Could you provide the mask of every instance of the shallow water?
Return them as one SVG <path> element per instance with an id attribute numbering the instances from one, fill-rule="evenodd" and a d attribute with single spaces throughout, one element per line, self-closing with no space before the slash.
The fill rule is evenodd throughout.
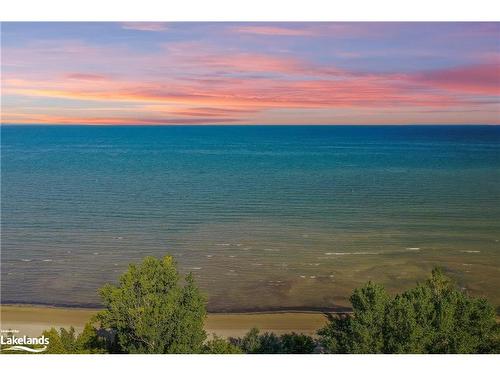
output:
<path id="1" fill-rule="evenodd" d="M 247 310 L 344 306 L 351 289 L 371 279 L 383 283 L 394 292 L 423 279 L 434 265 L 444 266 L 471 294 L 484 295 L 500 305 L 500 126 L 456 126 L 319 127 L 313 126 L 225 127 L 46 127 L 2 126 L 2 203 L 2 302 L 90 305 L 100 303 L 96 291 L 103 283 L 114 281 L 129 263 L 150 255 L 174 254 L 182 272 L 193 272 L 209 299 L 210 310 Z"/>

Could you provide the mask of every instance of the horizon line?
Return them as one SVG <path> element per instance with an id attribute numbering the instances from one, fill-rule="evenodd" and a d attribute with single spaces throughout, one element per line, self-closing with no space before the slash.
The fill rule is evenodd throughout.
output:
<path id="1" fill-rule="evenodd" d="M 271 127 L 290 126 L 311 126 L 318 127 L 322 126 L 326 127 L 339 126 L 402 126 L 473 126 L 500 126 L 500 123 L 492 124 L 494 123 L 413 123 L 391 124 L 378 123 L 370 124 L 356 123 L 358 124 L 130 124 L 126 123 L 120 124 L 73 124 L 55 123 L 51 124 L 29 123 L 0 123 L 0 127 L 4 126 L 27 127 L 31 126 L 48 127 L 52 127 L 56 126 L 61 127 L 78 127 L 82 126 L 89 127 L 184 127 L 237 127 L 247 127 L 256 126 L 263 127 L 267 126 Z"/>

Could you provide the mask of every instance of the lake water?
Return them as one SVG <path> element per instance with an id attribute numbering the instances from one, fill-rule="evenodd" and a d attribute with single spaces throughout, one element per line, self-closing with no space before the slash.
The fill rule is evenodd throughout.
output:
<path id="1" fill-rule="evenodd" d="M 2 226 L 1 261 L 1 297 L 3 302 L 85 305 L 100 304 L 96 291 L 104 282 L 114 282 L 129 264 L 147 256 L 174 255 L 182 272 L 192 271 L 209 300 L 210 311 L 326 308 L 346 304 L 351 289 L 369 280 L 383 282 L 392 293 L 424 279 L 434 265 L 442 266 L 458 280 L 460 286 L 477 295 L 485 295 L 496 305 L 500 305 L 500 127 L 488 126 L 187 126 L 155 127 L 3 126 L 1 130 L 1 222 Z"/>

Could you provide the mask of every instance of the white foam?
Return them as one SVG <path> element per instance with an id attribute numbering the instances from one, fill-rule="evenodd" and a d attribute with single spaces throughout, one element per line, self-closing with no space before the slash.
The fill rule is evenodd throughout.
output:
<path id="1" fill-rule="evenodd" d="M 191 267 L 191 269 L 196 270 L 200 270 L 203 268 L 201 267 Z"/>
<path id="2" fill-rule="evenodd" d="M 325 253 L 325 255 L 377 255 L 380 253 L 376 252 L 333 252 L 329 253 Z"/>
<path id="3" fill-rule="evenodd" d="M 281 251 L 278 249 L 269 248 L 265 248 L 264 251 L 277 252 Z"/>
<path id="4" fill-rule="evenodd" d="M 314 276 L 310 276 L 310 279 L 315 279 L 317 277 L 313 275 Z"/>
<path id="5" fill-rule="evenodd" d="M 305 279 L 307 277 L 304 275 L 300 275 L 300 279 L 301 278 Z"/>
<path id="6" fill-rule="evenodd" d="M 480 251 L 478 250 L 463 250 L 460 252 L 465 253 L 480 253 Z"/>
<path id="7" fill-rule="evenodd" d="M 234 258 L 237 256 L 235 255 L 229 255 L 230 258 Z"/>
<path id="8" fill-rule="evenodd" d="M 407 247 L 406 250 L 416 251 L 421 249 L 418 247 Z"/>
<path id="9" fill-rule="evenodd" d="M 228 243 L 218 243 L 215 245 L 220 246 L 229 246 L 232 244 Z"/>
<path id="10" fill-rule="evenodd" d="M 44 259 L 43 262 L 51 262 L 54 260 L 50 259 Z"/>
<path id="11" fill-rule="evenodd" d="M 211 258 L 214 256 L 212 255 L 206 255 L 207 258 Z"/>
<path id="12" fill-rule="evenodd" d="M 25 262 L 29 262 L 32 260 L 30 259 L 21 259 L 21 261 Z"/>

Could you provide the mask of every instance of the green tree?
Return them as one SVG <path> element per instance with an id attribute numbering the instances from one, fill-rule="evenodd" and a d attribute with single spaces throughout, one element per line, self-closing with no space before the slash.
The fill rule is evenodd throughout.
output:
<path id="1" fill-rule="evenodd" d="M 318 331 L 320 336 L 325 336 L 323 343 L 330 351 L 341 353 L 377 353 L 382 352 L 384 345 L 384 335 L 383 331 L 385 314 L 386 309 L 390 299 L 383 286 L 369 282 L 363 287 L 355 290 L 350 298 L 353 309 L 353 316 L 345 315 L 337 316 L 329 315 L 330 325 L 323 330 Z"/>
<path id="2" fill-rule="evenodd" d="M 388 296 L 381 286 L 371 283 L 360 289 L 355 290 L 351 298 L 353 313 L 349 315 L 329 316 L 329 321 L 325 327 L 318 331 L 322 344 L 327 351 L 334 353 L 485 353 L 498 351 L 499 326 L 496 322 L 494 309 L 485 299 L 471 297 L 461 290 L 439 269 L 434 269 L 428 280 L 405 292 L 394 297 Z"/>
<path id="3" fill-rule="evenodd" d="M 280 338 L 275 334 L 271 332 L 266 332 L 259 336 L 259 344 L 258 349 L 253 353 L 266 354 L 275 354 L 282 353 L 282 344 Z"/>
<path id="4" fill-rule="evenodd" d="M 315 350 L 316 344 L 312 337 L 303 334 L 291 333 L 279 336 L 271 332 L 266 332 L 260 335 L 260 331 L 256 328 L 252 328 L 243 338 L 231 338 L 230 340 L 232 344 L 240 348 L 244 353 L 253 354 L 288 354 L 311 353 Z"/>
<path id="5" fill-rule="evenodd" d="M 293 332 L 288 334 L 284 334 L 280 337 L 281 343 L 281 352 L 287 354 L 306 354 L 313 353 L 316 347 L 316 344 L 313 338 L 309 336 L 304 334 L 300 334 Z"/>
<path id="6" fill-rule="evenodd" d="M 259 329 L 254 327 L 242 338 L 231 338 L 230 340 L 232 344 L 240 348 L 244 353 L 251 354 L 273 354 L 281 352 L 281 343 L 279 337 L 272 333 L 266 332 L 261 335 Z"/>
<path id="7" fill-rule="evenodd" d="M 118 286 L 105 285 L 100 291 L 105 308 L 97 317 L 103 327 L 111 330 L 115 335 L 118 345 L 122 352 L 131 353 L 200 353 L 203 348 L 203 343 L 206 338 L 206 334 L 203 328 L 203 323 L 206 316 L 205 300 L 196 286 L 192 275 L 188 275 L 182 284 L 172 257 L 167 256 L 162 259 L 147 256 L 140 265 L 131 264 L 128 269 L 120 278 Z"/>
<path id="8" fill-rule="evenodd" d="M 208 341 L 204 344 L 203 353 L 210 354 L 241 354 L 244 352 L 240 348 L 232 344 L 228 341 L 220 337 L 213 335 L 212 339 Z"/>
<path id="9" fill-rule="evenodd" d="M 58 332 L 55 328 L 52 328 L 43 332 L 44 336 L 49 338 L 49 344 L 46 351 L 43 353 L 52 354 L 78 354 L 101 353 L 105 353 L 105 343 L 103 339 L 99 337 L 97 331 L 90 322 L 85 325 L 85 326 L 83 331 L 78 335 L 76 335 L 74 327 L 70 327 L 69 330 L 61 327 Z"/>
<path id="10" fill-rule="evenodd" d="M 353 346 L 354 348 L 354 337 L 352 327 L 353 318 L 347 314 L 333 314 L 327 313 L 326 316 L 329 322 L 317 332 L 320 337 L 320 343 L 328 353 L 354 353 Z"/>
<path id="11" fill-rule="evenodd" d="M 230 341 L 232 344 L 238 347 L 245 353 L 257 353 L 260 349 L 260 340 L 259 333 L 260 333 L 259 329 L 254 327 L 242 338 L 231 338 Z"/>

